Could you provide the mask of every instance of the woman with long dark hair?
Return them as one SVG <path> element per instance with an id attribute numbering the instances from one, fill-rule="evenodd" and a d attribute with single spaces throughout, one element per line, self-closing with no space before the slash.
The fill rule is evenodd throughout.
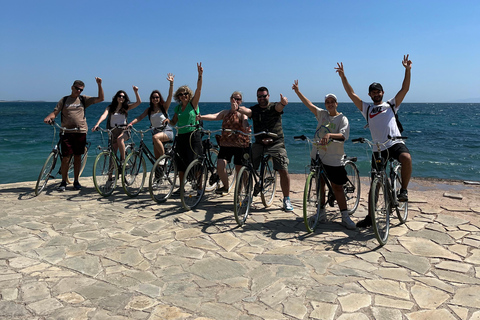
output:
<path id="1" fill-rule="evenodd" d="M 151 126 L 155 128 L 152 132 L 152 139 L 154 147 L 154 154 L 157 159 L 165 153 L 163 143 L 169 141 L 173 140 L 173 130 L 168 124 L 168 111 L 172 100 L 173 92 L 174 75 L 168 72 L 167 79 L 170 83 L 168 96 L 165 102 L 159 90 L 152 91 L 150 98 L 150 106 L 140 115 L 129 123 L 129 126 L 136 124 L 148 115 Z"/>
<path id="2" fill-rule="evenodd" d="M 132 87 L 136 97 L 136 103 L 130 103 L 130 99 L 125 91 L 119 90 L 112 99 L 111 104 L 107 107 L 95 126 L 91 130 L 95 131 L 100 124 L 107 118 L 107 130 L 119 126 L 126 126 L 127 122 L 128 112 L 140 105 L 141 99 L 138 93 L 138 87 L 134 86 Z M 120 153 L 120 160 L 124 162 L 125 156 L 125 141 L 130 138 L 129 130 L 124 127 L 119 127 L 112 131 L 112 141 L 111 141 L 114 152 L 118 149 Z"/>

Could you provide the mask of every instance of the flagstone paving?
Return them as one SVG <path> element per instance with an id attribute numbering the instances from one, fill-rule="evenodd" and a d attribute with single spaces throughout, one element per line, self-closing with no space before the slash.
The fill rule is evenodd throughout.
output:
<path id="1" fill-rule="evenodd" d="M 136 198 L 128 198 L 118 189 L 110 198 L 102 198 L 96 192 L 90 179 L 82 178 L 83 189 L 79 192 L 69 188 L 63 193 L 55 192 L 53 183 L 37 198 L 32 193 L 33 182 L 0 185 L 0 319 L 48 320 L 53 319 L 142 319 L 149 320 L 172 319 L 403 319 L 415 320 L 438 319 L 480 320 L 480 224 L 478 216 L 480 205 L 480 186 L 456 184 L 449 185 L 448 192 L 433 189 L 438 182 L 419 186 L 414 179 L 410 193 L 410 208 L 408 222 L 402 226 L 394 217 L 388 244 L 379 247 L 371 230 L 348 230 L 342 227 L 334 208 L 328 208 L 330 221 L 311 234 L 305 232 L 302 214 L 303 175 L 292 186 L 293 214 L 282 211 L 279 191 L 272 207 L 264 209 L 259 198 L 255 200 L 255 208 L 245 227 L 237 227 L 232 213 L 233 195 L 221 197 L 210 193 L 194 211 L 183 211 L 179 198 L 173 198 L 160 205 L 153 202 L 145 191 Z M 362 185 L 362 201 L 353 218 L 356 222 L 366 215 L 366 185 Z"/>

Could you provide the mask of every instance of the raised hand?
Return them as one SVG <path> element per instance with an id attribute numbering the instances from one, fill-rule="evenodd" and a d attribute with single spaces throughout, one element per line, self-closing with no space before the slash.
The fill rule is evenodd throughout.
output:
<path id="1" fill-rule="evenodd" d="M 293 89 L 296 93 L 297 92 L 299 91 L 298 80 L 294 80 L 294 84 L 292 86 L 292 91 Z"/>
<path id="2" fill-rule="evenodd" d="M 280 103 L 284 106 L 286 106 L 288 104 L 288 100 L 286 96 L 285 98 L 281 93 L 280 96 Z"/>
<path id="3" fill-rule="evenodd" d="M 197 63 L 197 67 L 199 76 L 201 76 L 203 73 L 203 68 L 201 64 L 202 64 L 201 62 L 199 63 Z"/>
<path id="4" fill-rule="evenodd" d="M 102 83 L 102 79 L 98 77 L 95 77 L 96 82 L 97 84 L 101 84 Z"/>
<path id="5" fill-rule="evenodd" d="M 339 63 L 337 63 L 337 67 L 335 67 L 336 72 L 338 73 L 340 77 L 344 76 L 344 70 L 343 63 L 341 62 Z"/>
<path id="6" fill-rule="evenodd" d="M 412 61 L 410 59 L 409 61 L 409 57 L 408 53 L 405 57 L 405 54 L 402 62 L 402 63 L 405 68 L 411 69 L 412 65 Z"/>
<path id="7" fill-rule="evenodd" d="M 175 82 L 174 81 L 174 77 L 175 77 L 172 73 L 168 73 L 167 76 L 167 80 L 171 83 Z"/>
<path id="8" fill-rule="evenodd" d="M 136 86 L 132 86 L 133 90 L 135 93 L 139 91 L 137 90 L 140 89 Z"/>

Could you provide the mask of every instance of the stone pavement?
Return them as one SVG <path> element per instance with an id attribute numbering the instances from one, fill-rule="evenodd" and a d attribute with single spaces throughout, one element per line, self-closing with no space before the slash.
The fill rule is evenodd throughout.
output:
<path id="1" fill-rule="evenodd" d="M 154 203 L 146 192 L 133 199 L 126 197 L 120 188 L 110 198 L 102 198 L 95 191 L 91 179 L 83 178 L 84 189 L 79 192 L 69 188 L 63 193 L 56 192 L 51 183 L 47 191 L 35 198 L 32 193 L 33 183 L 0 184 L 0 319 L 150 319 L 394 319 L 443 319 L 480 320 L 480 223 L 478 217 L 480 202 L 477 197 L 480 186 L 463 187 L 444 196 L 444 191 L 434 190 L 439 198 L 433 197 L 419 185 L 410 191 L 410 210 L 408 224 L 400 226 L 394 218 L 388 245 L 379 248 L 371 230 L 347 230 L 339 224 L 339 218 L 332 214 L 332 220 L 313 234 L 306 234 L 302 216 L 302 188 L 294 186 L 292 194 L 295 214 L 281 211 L 280 192 L 273 206 L 265 210 L 257 197 L 254 211 L 244 228 L 238 228 L 233 217 L 231 195 L 223 197 L 210 194 L 195 211 L 184 212 L 177 197 L 162 205 Z M 365 199 L 367 186 L 362 184 L 362 200 L 354 221 L 366 216 Z"/>

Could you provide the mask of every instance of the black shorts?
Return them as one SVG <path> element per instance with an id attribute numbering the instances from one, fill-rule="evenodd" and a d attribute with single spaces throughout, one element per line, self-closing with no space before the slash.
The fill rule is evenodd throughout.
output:
<path id="1" fill-rule="evenodd" d="M 329 179 L 331 183 L 338 185 L 343 185 L 348 182 L 347 173 L 344 166 L 331 166 L 323 164 L 324 168 L 328 178 Z"/>
<path id="2" fill-rule="evenodd" d="M 245 153 L 248 153 L 249 148 L 231 147 L 224 147 L 220 146 L 219 154 L 218 155 L 218 159 L 222 159 L 228 161 L 226 162 L 230 163 L 233 156 L 234 160 L 233 163 L 236 165 L 242 165 L 243 163 L 243 158 Z"/>
<path id="3" fill-rule="evenodd" d="M 405 144 L 403 143 L 398 143 L 393 145 L 389 148 L 385 150 L 381 151 L 382 163 L 383 166 L 385 167 L 388 160 L 393 159 L 399 160 L 399 156 L 403 153 L 407 153 L 410 154 L 409 150 Z M 379 152 L 373 152 L 371 165 L 372 169 L 377 169 L 376 164 L 375 158 L 379 156 Z"/>
<path id="4" fill-rule="evenodd" d="M 61 144 L 61 148 L 62 156 L 80 155 L 84 155 L 86 144 L 86 133 L 64 133 Z"/>
<path id="5" fill-rule="evenodd" d="M 201 135 L 196 131 L 190 133 L 178 134 L 176 144 L 176 150 L 175 159 L 177 166 L 177 170 L 184 172 L 189 164 L 200 155 L 203 151 L 201 139 Z"/>

